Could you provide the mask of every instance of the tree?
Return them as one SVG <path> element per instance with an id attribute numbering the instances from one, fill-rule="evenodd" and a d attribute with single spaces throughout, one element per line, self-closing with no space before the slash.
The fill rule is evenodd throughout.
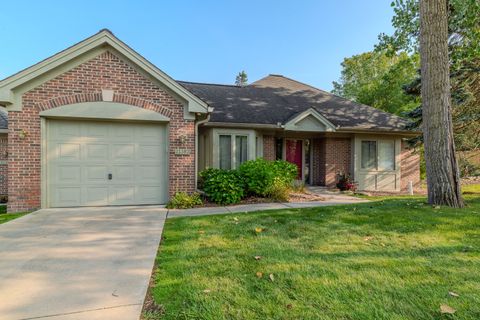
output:
<path id="1" fill-rule="evenodd" d="M 464 203 L 461 195 L 459 171 L 457 163 L 453 138 L 453 130 L 451 108 L 449 65 L 448 46 L 448 13 L 446 0 L 420 0 L 419 12 L 420 32 L 419 42 L 420 46 L 420 56 L 422 84 L 421 88 L 423 129 L 429 203 L 437 205 L 445 205 L 453 207 L 463 207 Z"/>
<path id="2" fill-rule="evenodd" d="M 341 77 L 339 82 L 333 82 L 334 89 L 331 92 L 344 97 L 391 113 L 400 114 L 413 109 L 419 105 L 419 98 L 405 93 L 403 89 L 404 85 L 413 81 L 417 76 L 417 71 L 419 67 L 419 59 L 417 54 L 409 55 L 405 52 L 397 54 L 388 54 L 384 51 L 372 51 L 353 56 L 345 59 L 341 64 L 342 68 Z"/>
<path id="3" fill-rule="evenodd" d="M 240 71 L 236 77 L 235 84 L 236 86 L 240 86 L 242 87 L 247 85 L 248 83 L 248 77 L 245 71 L 242 70 L 241 73 Z"/>

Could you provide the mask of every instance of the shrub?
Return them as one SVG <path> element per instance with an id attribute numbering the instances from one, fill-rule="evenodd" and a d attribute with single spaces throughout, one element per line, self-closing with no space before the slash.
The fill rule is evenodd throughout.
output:
<path id="1" fill-rule="evenodd" d="M 280 178 L 283 182 L 289 185 L 293 183 L 296 179 L 298 175 L 298 169 L 296 165 L 284 160 L 278 160 L 273 162 L 274 172 L 275 172 L 275 176 Z"/>
<path id="2" fill-rule="evenodd" d="M 202 205 L 203 203 L 202 199 L 198 193 L 194 193 L 190 195 L 184 192 L 177 192 L 171 199 L 167 204 L 166 207 L 169 209 L 183 209 L 192 208 L 198 205 Z"/>
<path id="3" fill-rule="evenodd" d="M 239 171 L 245 182 L 247 191 L 248 193 L 262 196 L 266 196 L 268 188 L 272 185 L 275 174 L 273 169 L 272 162 L 269 162 L 261 158 L 260 159 L 247 161 L 241 164 L 239 168 Z"/>
<path id="4" fill-rule="evenodd" d="M 238 203 L 243 198 L 245 186 L 243 180 L 237 170 L 231 170 L 211 169 L 213 168 L 202 171 L 199 176 L 202 178 L 203 189 L 208 199 L 216 203 L 223 204 L 231 204 Z"/>
<path id="5" fill-rule="evenodd" d="M 282 202 L 287 202 L 289 197 L 289 191 L 290 191 L 289 187 L 281 178 L 277 177 L 275 177 L 271 186 L 268 188 L 267 193 L 268 197 L 275 201 Z"/>
<path id="6" fill-rule="evenodd" d="M 270 189 L 274 188 L 274 181 L 277 185 L 283 183 L 288 188 L 297 176 L 297 166 L 284 160 L 270 161 L 261 158 L 254 160 L 246 161 L 240 166 L 239 171 L 245 181 L 246 187 L 248 193 L 264 197 L 268 195 Z"/>
<path id="7" fill-rule="evenodd" d="M 337 186 L 338 189 L 342 191 L 348 191 L 346 190 L 355 191 L 356 189 L 356 184 L 353 180 L 350 175 L 344 174 L 340 175 L 339 176 L 339 180 L 336 186 Z"/>

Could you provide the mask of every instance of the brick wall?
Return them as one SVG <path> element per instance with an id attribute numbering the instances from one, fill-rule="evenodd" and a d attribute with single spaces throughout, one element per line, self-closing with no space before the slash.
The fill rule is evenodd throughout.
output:
<path id="1" fill-rule="evenodd" d="M 277 159 L 275 154 L 276 153 L 275 146 L 275 137 L 270 135 L 264 135 L 263 138 L 263 158 L 267 160 L 273 161 Z"/>
<path id="2" fill-rule="evenodd" d="M 414 190 L 418 190 L 420 187 L 420 154 L 416 150 L 410 149 L 406 141 L 402 141 L 400 158 L 401 164 L 400 170 L 401 178 L 401 191 L 408 191 L 408 184 L 411 180 L 413 183 Z"/>
<path id="3" fill-rule="evenodd" d="M 8 140 L 7 135 L 3 135 L 5 136 L 0 136 L 0 196 L 3 196 L 8 194 L 8 168 L 7 161 L 8 149 L 7 151 L 8 144 Z"/>
<path id="4" fill-rule="evenodd" d="M 313 184 L 316 185 L 326 186 L 332 188 L 336 186 L 338 174 L 351 173 L 351 138 L 323 138 L 321 139 L 314 139 L 312 148 L 313 154 Z"/>
<path id="5" fill-rule="evenodd" d="M 23 110 L 18 112 L 9 112 L 8 158 L 8 175 L 9 201 L 8 210 L 12 212 L 36 209 L 40 207 L 40 121 L 39 112 L 45 110 L 67 104 L 83 102 L 101 101 L 101 89 L 114 90 L 114 101 L 133 105 L 158 112 L 167 116 L 171 119 L 169 127 L 170 150 L 169 159 L 169 194 L 179 191 L 193 192 L 195 188 L 194 184 L 195 178 L 194 121 L 184 119 L 183 105 L 176 100 L 154 83 L 144 77 L 128 64 L 109 52 L 104 52 L 95 58 L 53 79 L 46 82 L 23 95 Z M 187 148 L 192 151 L 187 155 L 174 155 L 175 147 Z"/>

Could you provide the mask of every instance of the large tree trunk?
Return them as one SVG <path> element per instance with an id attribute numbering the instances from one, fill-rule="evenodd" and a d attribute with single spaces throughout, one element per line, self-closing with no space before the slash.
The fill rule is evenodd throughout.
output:
<path id="1" fill-rule="evenodd" d="M 447 0 L 420 0 L 420 46 L 421 68 L 421 91 L 423 114 L 423 129 L 429 203 L 437 205 L 445 205 L 453 207 L 463 207 L 464 205 L 461 194 L 459 172 L 455 152 L 451 108 L 448 49 L 448 27 Z"/>

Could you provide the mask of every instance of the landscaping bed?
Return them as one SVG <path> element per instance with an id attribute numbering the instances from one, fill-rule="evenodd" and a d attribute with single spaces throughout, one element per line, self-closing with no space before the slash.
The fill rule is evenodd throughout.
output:
<path id="1" fill-rule="evenodd" d="M 468 208 L 462 210 L 428 206 L 424 197 L 375 198 L 374 202 L 360 204 L 303 209 L 289 209 L 255 213 L 167 219 L 143 319 L 375 319 L 480 319 L 480 205 L 480 197 L 466 195 Z M 453 315 L 443 314 L 441 310 L 456 310 Z"/>

